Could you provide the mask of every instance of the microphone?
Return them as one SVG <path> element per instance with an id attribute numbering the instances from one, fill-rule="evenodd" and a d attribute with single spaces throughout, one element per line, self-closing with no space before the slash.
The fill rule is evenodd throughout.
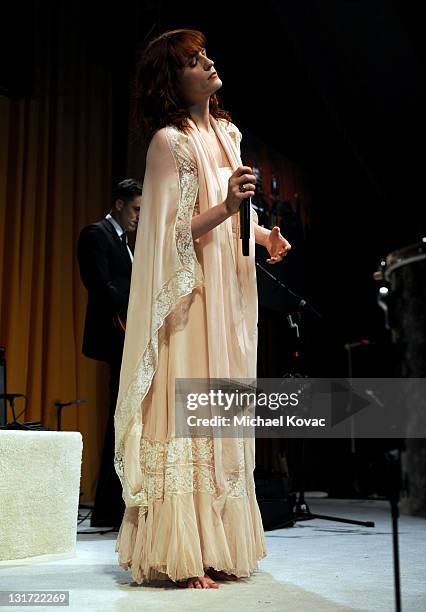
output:
<path id="1" fill-rule="evenodd" d="M 249 254 L 250 225 L 250 212 L 251 198 L 248 197 L 241 201 L 239 212 L 240 212 L 240 238 L 242 241 L 242 252 L 243 256 L 248 256 Z"/>

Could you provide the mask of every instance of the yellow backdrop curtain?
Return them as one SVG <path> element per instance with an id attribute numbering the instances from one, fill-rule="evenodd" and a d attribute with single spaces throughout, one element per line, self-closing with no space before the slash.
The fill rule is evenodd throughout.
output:
<path id="1" fill-rule="evenodd" d="M 82 472 L 82 502 L 93 499 L 100 458 L 108 404 L 108 374 L 106 365 L 84 358 L 81 353 L 86 294 L 80 280 L 76 258 L 76 242 L 81 227 L 105 215 L 109 209 L 111 176 L 111 77 L 109 69 L 90 57 L 90 49 L 78 30 L 79 22 L 76 16 L 67 14 L 62 6 L 39 15 L 36 26 L 35 57 L 28 57 L 28 62 L 35 61 L 35 90 L 32 98 L 14 99 L 0 96 L 0 177 L 0 345 L 6 347 L 9 392 L 24 393 L 28 399 L 28 406 L 20 421 L 40 420 L 46 427 L 56 428 L 55 400 L 87 399 L 88 403 L 64 409 L 62 429 L 70 431 L 79 431 L 83 434 L 84 450 Z M 17 400 L 16 406 L 18 414 L 25 407 Z"/>

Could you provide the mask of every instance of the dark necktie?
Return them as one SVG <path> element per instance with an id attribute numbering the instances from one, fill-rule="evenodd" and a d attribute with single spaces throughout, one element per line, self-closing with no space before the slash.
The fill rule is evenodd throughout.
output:
<path id="1" fill-rule="evenodd" d="M 125 232 L 123 232 L 120 238 L 121 241 L 125 250 L 127 257 L 131 260 L 127 244 L 127 233 Z"/>

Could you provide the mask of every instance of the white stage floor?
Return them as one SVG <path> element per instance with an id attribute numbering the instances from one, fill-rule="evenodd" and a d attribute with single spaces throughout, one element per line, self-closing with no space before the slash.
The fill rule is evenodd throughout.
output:
<path id="1" fill-rule="evenodd" d="M 70 590 L 70 610 L 81 612 L 88 610 L 103 612 L 182 611 L 186 612 L 207 609 L 211 611 L 263 611 L 316 612 L 359 610 L 391 612 L 394 608 L 392 539 L 389 503 L 382 501 L 361 501 L 316 499 L 308 501 L 311 511 L 362 520 L 376 521 L 376 528 L 367 528 L 320 520 L 298 523 L 295 527 L 267 532 L 268 556 L 260 563 L 259 570 L 253 577 L 234 583 L 221 583 L 218 590 L 181 589 L 140 586 L 131 583 L 130 573 L 118 568 L 114 548 L 117 533 L 78 535 L 76 557 L 66 559 L 21 561 L 16 563 L 0 564 L 0 590 Z M 402 596 L 402 608 L 404 612 L 424 612 L 426 608 L 426 519 L 402 515 L 399 522 Z M 59 608 L 38 607 L 29 609 L 50 610 Z M 79 531 L 90 528 L 84 523 L 79 526 Z M 17 609 L 1 606 L 1 610 Z"/>

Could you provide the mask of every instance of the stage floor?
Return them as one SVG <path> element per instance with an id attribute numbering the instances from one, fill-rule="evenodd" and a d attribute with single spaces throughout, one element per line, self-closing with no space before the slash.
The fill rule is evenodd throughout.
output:
<path id="1" fill-rule="evenodd" d="M 70 610 L 81 612 L 88 610 L 101 612 L 180 611 L 186 612 L 205 609 L 212 611 L 263 611 L 316 612 L 359 610 L 391 612 L 394 608 L 393 566 L 390 512 L 388 503 L 383 501 L 313 499 L 308 501 L 311 511 L 355 519 L 376 521 L 376 528 L 367 528 L 320 520 L 298 523 L 295 527 L 267 532 L 268 557 L 261 561 L 258 572 L 251 579 L 243 579 L 236 583 L 221 583 L 218 590 L 194 590 L 140 586 L 131 583 L 130 572 L 126 572 L 117 566 L 114 548 L 116 532 L 103 535 L 91 534 L 87 521 L 79 526 L 79 531 L 87 529 L 89 533 L 78 536 L 76 557 L 65 559 L 23 561 L 0 565 L 0 590 L 70 590 Z M 426 519 L 402 515 L 399 522 L 402 596 L 402 609 L 406 612 L 424 612 L 426 605 Z M 54 608 L 37 607 L 37 611 Z"/>

